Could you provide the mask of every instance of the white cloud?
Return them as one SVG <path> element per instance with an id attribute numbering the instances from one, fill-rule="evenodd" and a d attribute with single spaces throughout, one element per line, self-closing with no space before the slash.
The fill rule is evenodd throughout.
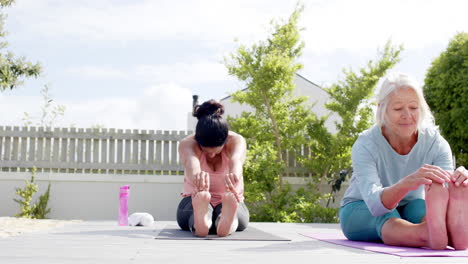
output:
<path id="1" fill-rule="evenodd" d="M 135 72 L 137 76 L 147 79 L 153 78 L 157 80 L 161 80 L 164 82 L 168 82 L 174 80 L 179 80 L 185 83 L 196 83 L 210 81 L 215 81 L 226 80 L 228 75 L 226 68 L 223 64 L 215 62 L 205 62 L 187 63 L 182 62 L 169 65 L 141 65 L 135 68 Z"/>
<path id="2" fill-rule="evenodd" d="M 174 1 L 170 0 L 146 1 L 114 1 L 110 0 L 96 1 L 88 0 L 59 2 L 50 0 L 24 0 L 18 2 L 9 12 L 9 19 L 13 19 L 25 30 L 34 35 L 62 38 L 71 37 L 79 41 L 111 41 L 115 43 L 130 41 L 167 39 L 185 41 L 189 40 L 202 42 L 220 48 L 227 43 L 232 43 L 234 38 L 239 38 L 243 43 L 265 38 L 271 19 L 282 18 L 286 20 L 294 8 L 297 1 L 293 0 L 283 1 L 219 1 L 215 0 L 195 1 Z M 433 1 L 421 0 L 378 0 L 332 1 L 306 1 L 300 24 L 307 29 L 302 34 L 307 44 L 307 48 L 316 52 L 331 52 L 337 48 L 349 50 L 364 50 L 370 48 L 375 49 L 376 45 L 383 45 L 390 37 L 409 48 L 419 47 L 436 42 L 444 42 L 458 31 L 467 30 L 466 17 L 468 2 L 464 0 L 437 0 Z"/>
<path id="3" fill-rule="evenodd" d="M 116 41 L 135 40 L 155 40 L 167 38 L 174 39 L 197 39 L 205 41 L 231 41 L 236 37 L 252 34 L 252 29 L 261 30 L 262 26 L 268 23 L 274 13 L 281 11 L 281 7 L 272 4 L 268 1 L 218 1 L 214 0 L 202 1 L 174 1 L 170 0 L 121 2 L 109 0 L 105 1 L 95 1 L 85 0 L 68 2 L 24 0 L 19 2 L 11 12 L 10 18 L 22 24 L 25 30 L 55 37 L 71 36 L 75 38 L 90 40 L 112 40 Z M 290 1 L 288 5 L 293 9 L 295 1 Z M 32 9 L 36 11 L 32 13 L 27 11 Z"/>
<path id="4" fill-rule="evenodd" d="M 4 92 L 0 94 L 0 115 L 1 125 L 20 126 L 24 124 L 22 120 L 25 112 L 33 116 L 38 116 L 41 114 L 39 112 L 41 105 L 42 98 L 39 96 L 19 96 L 11 95 L 11 92 Z"/>
<path id="5" fill-rule="evenodd" d="M 57 120 L 56 126 L 68 126 L 73 125 L 77 127 L 90 127 L 94 125 L 99 125 L 108 128 L 139 129 L 170 130 L 187 130 L 187 118 L 188 114 L 191 110 L 192 101 L 191 100 L 192 93 L 190 89 L 185 88 L 173 83 L 164 84 L 151 86 L 145 89 L 144 94 L 137 97 L 127 98 L 111 97 L 99 100 L 77 101 L 78 100 L 58 102 L 66 107 L 65 115 Z M 22 125 L 21 119 L 23 116 L 23 112 L 27 112 L 36 117 L 39 117 L 42 100 L 39 96 L 35 97 L 15 96 L 0 94 L 0 120 L 2 120 L 2 125 Z"/>
<path id="6" fill-rule="evenodd" d="M 353 1 L 324 1 L 322 5 L 309 5 L 302 19 L 307 30 L 303 34 L 309 50 L 318 53 L 329 53 L 339 49 L 363 52 L 370 49 L 374 50 L 379 46 L 383 46 L 388 39 L 392 38 L 393 42 L 402 44 L 407 48 L 419 48 L 429 45 L 444 43 L 458 31 L 468 30 L 468 25 L 466 21 L 466 10 L 468 10 L 468 2 L 463 0 L 437 1 L 414 0 L 410 1 L 398 0 L 357 0 Z"/>
<path id="7" fill-rule="evenodd" d="M 235 81 L 227 73 L 220 60 L 230 52 L 235 52 L 233 40 L 238 37 L 240 43 L 251 46 L 252 42 L 265 39 L 268 32 L 270 19 L 287 19 L 296 5 L 297 0 L 249 0 L 229 1 L 207 0 L 156 0 L 99 0 L 58 1 L 54 0 L 21 0 L 8 10 L 7 29 L 14 33 L 9 35 L 13 50 L 33 59 L 38 58 L 46 63 L 45 72 L 50 77 L 46 81 L 53 84 L 60 83 L 60 89 L 66 89 L 68 82 L 80 82 L 84 80 L 123 80 L 145 85 L 177 82 L 177 87 L 189 87 L 202 98 L 225 96 L 234 89 L 243 88 L 243 84 Z M 300 20 L 300 26 L 305 28 L 301 35 L 306 44 L 303 57 L 304 68 L 301 72 L 307 78 L 319 84 L 333 83 L 340 77 L 342 68 L 351 66 L 355 69 L 364 66 L 367 61 L 376 57 L 377 50 L 391 37 L 395 43 L 405 45 L 401 67 L 421 80 L 431 60 L 445 48 L 450 38 L 458 31 L 468 31 L 465 14 L 468 9 L 468 0 L 315 0 L 304 1 L 305 9 Z M 81 93 L 70 100 L 67 112 L 75 119 L 112 126 L 115 122 L 131 126 L 152 123 L 158 126 L 158 121 L 139 108 L 144 100 L 140 98 L 109 98 L 97 102 L 91 93 Z M 118 94 L 114 87 L 97 82 L 86 82 L 86 88 L 98 90 L 104 94 Z M 93 115 L 91 109 L 97 109 L 98 113 L 108 113 L 111 117 L 94 121 L 99 115 Z M 135 84 L 133 93 L 144 94 Z M 16 105 L 6 102 L 13 110 Z M 5 121 L 10 117 L 6 114 L 2 114 Z M 23 104 L 24 109 L 29 108 L 30 104 Z M 160 94 L 168 98 L 174 98 L 167 94 Z M 123 53 L 122 60 L 115 59 Z M 210 82 L 217 82 L 211 86 L 205 84 Z M 191 93 L 184 97 L 190 100 Z"/>
<path id="8" fill-rule="evenodd" d="M 77 102 L 69 103 L 69 107 L 65 116 L 70 122 L 75 121 L 78 126 L 100 125 L 110 128 L 114 127 L 118 128 L 135 129 L 160 129 L 185 130 L 187 123 L 187 114 L 191 109 L 192 104 L 191 99 L 192 94 L 190 90 L 173 83 L 156 85 L 147 88 L 141 96 L 134 98 L 109 98 L 101 100 L 94 100 L 87 102 Z"/>
<path id="9" fill-rule="evenodd" d="M 105 79 L 129 79 L 128 73 L 122 70 L 113 67 L 101 66 L 103 67 L 88 65 L 83 66 L 75 67 L 68 69 L 64 69 L 67 74 L 77 75 L 85 79 L 96 79 L 100 80 Z"/>
<path id="10" fill-rule="evenodd" d="M 77 75 L 81 78 L 103 80 L 109 79 L 118 80 L 136 80 L 157 83 L 167 83 L 176 81 L 183 84 L 194 83 L 198 83 L 210 81 L 223 81 L 229 79 L 226 67 L 219 62 L 202 61 L 204 62 L 178 62 L 171 64 L 162 65 L 154 64 L 143 64 L 129 67 L 128 69 L 118 68 L 120 66 L 102 66 L 88 65 L 71 68 L 64 71 L 68 74 Z"/>

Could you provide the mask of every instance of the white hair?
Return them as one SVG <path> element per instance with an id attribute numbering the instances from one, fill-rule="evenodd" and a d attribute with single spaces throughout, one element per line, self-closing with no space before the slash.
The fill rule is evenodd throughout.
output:
<path id="1" fill-rule="evenodd" d="M 414 79 L 407 75 L 402 73 L 390 73 L 385 76 L 379 90 L 377 94 L 377 99 L 376 122 L 380 127 L 384 126 L 387 121 L 386 118 L 386 114 L 389 101 L 389 95 L 397 90 L 402 89 L 413 89 L 416 93 L 419 102 L 419 116 L 417 124 L 417 129 L 419 130 L 422 128 L 436 128 L 433 115 L 424 97 L 422 89 L 419 85 Z"/>

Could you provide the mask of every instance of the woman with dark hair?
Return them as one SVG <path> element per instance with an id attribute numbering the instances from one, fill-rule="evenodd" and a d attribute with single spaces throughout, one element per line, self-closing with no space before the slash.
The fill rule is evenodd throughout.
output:
<path id="1" fill-rule="evenodd" d="M 198 119 L 195 134 L 184 138 L 179 144 L 179 156 L 185 170 L 183 197 L 177 209 L 177 221 L 182 230 L 191 230 L 196 236 L 204 237 L 211 233 L 215 233 L 219 236 L 226 236 L 235 231 L 242 231 L 247 227 L 249 220 L 249 212 L 244 203 L 243 191 L 244 191 L 242 172 L 246 154 L 246 143 L 244 138 L 240 135 L 230 131 L 227 122 L 222 116 L 224 112 L 224 106 L 212 99 L 200 105 L 195 106 L 193 115 Z"/>

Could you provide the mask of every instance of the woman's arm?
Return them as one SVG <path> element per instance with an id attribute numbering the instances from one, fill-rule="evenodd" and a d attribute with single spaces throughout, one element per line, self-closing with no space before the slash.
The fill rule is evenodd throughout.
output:
<path id="1" fill-rule="evenodd" d="M 405 196 L 410 190 L 404 186 L 404 185 L 399 182 L 395 184 L 384 189 L 381 196 L 381 200 L 384 207 L 391 210 L 392 209 L 396 208 L 399 203 Z"/>
<path id="2" fill-rule="evenodd" d="M 236 133 L 230 131 L 228 136 L 227 151 L 228 156 L 230 160 L 229 168 L 229 172 L 225 178 L 226 189 L 230 191 L 235 195 L 238 202 L 240 202 L 239 191 L 243 189 L 243 186 L 240 186 L 239 183 L 243 176 L 243 165 L 245 161 L 246 157 L 246 143 L 244 138 L 240 135 Z"/>
<path id="3" fill-rule="evenodd" d="M 185 138 L 180 142 L 178 150 L 180 159 L 185 171 L 185 175 L 192 184 L 196 187 L 197 191 L 203 191 L 209 189 L 209 174 L 205 172 L 201 171 L 199 156 L 199 154 L 197 150 L 198 146 L 197 142 L 195 140 L 193 135 L 192 135 Z"/>
<path id="4" fill-rule="evenodd" d="M 382 202 L 386 208 L 392 209 L 395 208 L 408 192 L 416 189 L 423 185 L 428 185 L 435 183 L 443 184 L 445 182 L 449 182 L 451 174 L 452 166 L 452 158 L 450 146 L 446 140 L 439 135 L 437 147 L 432 151 L 436 154 L 431 164 L 431 165 L 426 164 L 413 173 L 400 180 L 395 184 L 385 189 L 382 194 Z"/>
<path id="5" fill-rule="evenodd" d="M 228 155 L 230 159 L 230 173 L 234 173 L 239 177 L 241 177 L 243 172 L 243 165 L 246 159 L 246 142 L 244 138 L 240 135 L 236 133 L 230 131 L 229 134 L 228 151 Z"/>
<path id="6" fill-rule="evenodd" d="M 184 166 L 185 174 L 189 179 L 193 179 L 195 175 L 199 173 L 201 171 L 199 158 L 197 156 L 195 152 L 194 147 L 196 146 L 196 142 L 193 137 L 194 136 L 189 136 L 181 140 L 178 150 L 180 159 L 183 166 Z"/>
<path id="7" fill-rule="evenodd" d="M 385 206 L 382 201 L 382 193 L 385 188 L 381 182 L 377 165 L 378 160 L 376 155 L 372 155 L 372 150 L 368 150 L 369 143 L 367 140 L 359 138 L 353 145 L 352 150 L 352 160 L 354 184 L 358 187 L 362 199 L 366 204 L 373 216 L 379 216 L 389 212 L 391 210 Z"/>
<path id="8" fill-rule="evenodd" d="M 415 172 L 405 177 L 395 184 L 389 187 L 385 188 L 383 192 L 381 197 L 382 203 L 387 209 L 391 209 L 395 208 L 398 204 L 404 197 L 409 191 L 415 190 L 421 185 L 428 185 L 433 183 L 437 183 L 442 184 L 450 181 L 450 173 L 444 170 L 437 166 L 425 164 Z"/>

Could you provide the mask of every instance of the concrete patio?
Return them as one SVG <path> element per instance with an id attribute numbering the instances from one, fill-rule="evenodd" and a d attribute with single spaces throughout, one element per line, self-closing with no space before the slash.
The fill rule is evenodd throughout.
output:
<path id="1" fill-rule="evenodd" d="M 157 240 L 153 238 L 168 224 L 176 224 L 172 221 L 159 221 L 150 227 L 118 227 L 115 221 L 83 221 L 43 231 L 32 232 L 0 239 L 0 263 L 4 264 L 27 263 L 114 263 L 254 263 L 348 263 L 468 263 L 468 258 L 448 257 L 399 257 L 391 255 L 377 253 L 331 244 L 306 237 L 299 234 L 301 232 L 339 232 L 339 224 L 303 224 L 281 223 L 250 223 L 254 227 L 291 240 L 287 242 L 281 241 L 233 241 L 211 240 Z"/>

